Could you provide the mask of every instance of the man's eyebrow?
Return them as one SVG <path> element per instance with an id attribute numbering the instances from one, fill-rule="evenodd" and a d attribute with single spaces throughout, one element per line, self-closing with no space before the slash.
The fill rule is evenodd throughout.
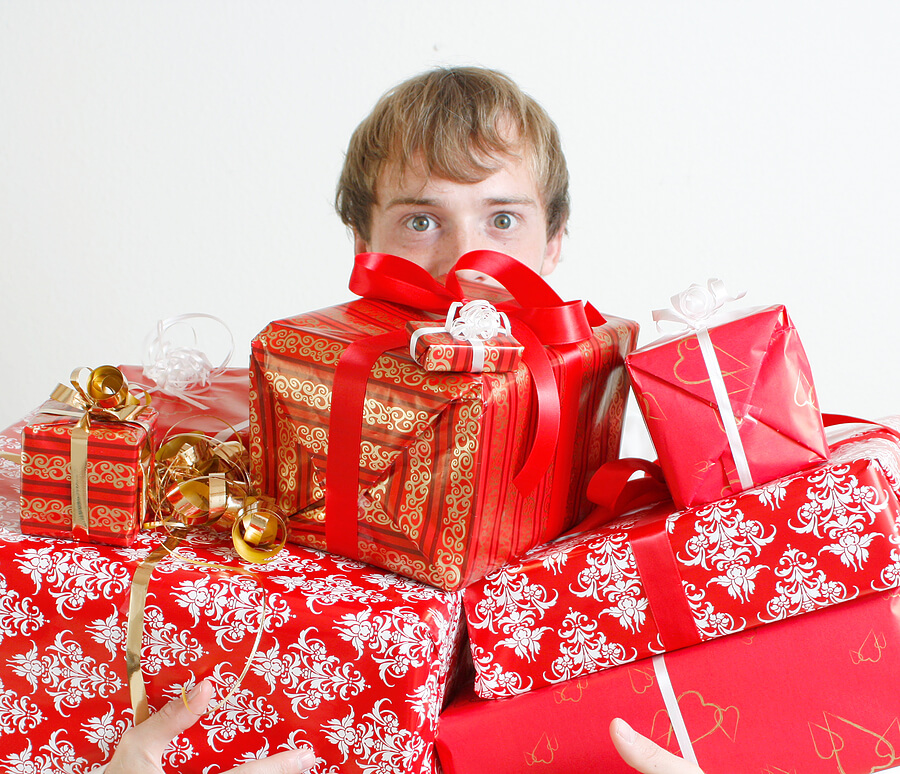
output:
<path id="1" fill-rule="evenodd" d="M 516 205 L 537 206 L 537 202 L 529 196 L 511 196 L 509 197 L 493 197 L 483 200 L 485 204 L 492 206 L 507 205 Z"/>
<path id="2" fill-rule="evenodd" d="M 400 196 L 389 200 L 385 206 L 385 210 L 398 206 L 419 206 L 432 207 L 440 205 L 438 199 L 409 196 Z"/>

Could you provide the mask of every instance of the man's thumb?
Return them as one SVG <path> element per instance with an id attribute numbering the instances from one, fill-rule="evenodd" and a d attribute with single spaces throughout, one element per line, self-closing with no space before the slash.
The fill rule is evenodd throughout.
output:
<path id="1" fill-rule="evenodd" d="M 155 760 L 161 760 L 162 756 L 174 738 L 194 724 L 205 711 L 213 694 L 213 687 L 205 678 L 186 693 L 187 707 L 183 696 L 178 696 L 131 731 L 130 736 L 138 739 L 143 750 Z"/>

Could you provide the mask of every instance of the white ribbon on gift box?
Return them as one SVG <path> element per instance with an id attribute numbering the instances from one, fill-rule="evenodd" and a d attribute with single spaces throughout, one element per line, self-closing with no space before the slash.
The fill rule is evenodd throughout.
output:
<path id="1" fill-rule="evenodd" d="M 654 310 L 652 314 L 658 330 L 662 331 L 662 323 L 667 322 L 673 323 L 685 330 L 692 330 L 696 335 L 710 380 L 711 385 L 742 489 L 749 489 L 754 483 L 722 373 L 708 329 L 718 313 L 726 303 L 742 298 L 746 292 L 741 292 L 736 295 L 729 294 L 721 279 L 708 279 L 707 288 L 695 284 L 670 299 L 672 306 L 666 309 Z"/>
<path id="2" fill-rule="evenodd" d="M 484 341 L 503 333 L 511 335 L 510 321 L 505 313 L 499 311 L 488 301 L 478 299 L 465 303 L 455 302 L 450 305 L 444 325 L 439 327 L 427 327 L 416 330 L 410 337 L 410 356 L 416 360 L 416 344 L 422 336 L 429 334 L 447 332 L 455 339 L 468 342 L 471 346 L 473 353 L 472 373 L 479 373 L 483 371 L 486 351 Z"/>
<path id="3" fill-rule="evenodd" d="M 662 696 L 669 719 L 683 758 L 695 764 L 699 764 L 679 706 L 677 697 L 666 667 L 664 656 L 660 654 L 651 658 L 659 690 Z"/>

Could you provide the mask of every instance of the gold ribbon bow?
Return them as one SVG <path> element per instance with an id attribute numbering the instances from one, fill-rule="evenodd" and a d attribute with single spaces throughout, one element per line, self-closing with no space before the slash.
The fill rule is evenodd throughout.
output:
<path id="1" fill-rule="evenodd" d="M 235 440 L 224 441 L 201 433 L 192 432 L 172 434 L 173 426 L 160 445 L 156 455 L 158 473 L 154 496 L 154 504 L 159 524 L 172 534 L 183 534 L 195 527 L 208 526 L 220 532 L 230 532 L 235 550 L 243 560 L 254 563 L 264 563 L 272 560 L 285 545 L 288 530 L 284 519 L 272 506 L 253 492 L 247 468 L 247 451 L 231 427 Z"/>

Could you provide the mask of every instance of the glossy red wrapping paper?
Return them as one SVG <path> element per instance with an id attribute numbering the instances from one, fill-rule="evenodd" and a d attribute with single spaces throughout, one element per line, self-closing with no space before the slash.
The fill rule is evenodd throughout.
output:
<path id="1" fill-rule="evenodd" d="M 809 363 L 795 328 L 783 305 L 734 312 L 708 329 L 754 485 L 763 484 L 825 460 L 828 452 Z M 626 362 L 637 399 L 674 501 L 681 508 L 713 502 L 742 490 L 732 451 L 727 438 L 696 332 L 666 337 L 630 353 Z"/>
<path id="2" fill-rule="evenodd" d="M 385 771 L 435 774 L 433 747 L 437 718 L 455 669 L 461 634 L 461 595 L 445 592 L 361 564 L 290 544 L 268 566 L 241 564 L 220 534 L 194 537 L 179 550 L 192 559 L 250 570 L 250 575 L 200 567 L 167 557 L 151 575 L 144 621 L 141 654 L 151 711 L 159 708 L 195 678 L 209 677 L 221 699 L 244 668 L 260 624 L 262 592 L 266 593 L 266 625 L 250 669 L 234 696 L 224 706 L 199 720 L 165 755 L 165 771 L 216 772 L 283 749 L 311 745 L 319 759 L 313 774 L 381 774 Z M 126 677 L 125 642 L 130 590 L 137 565 L 162 541 L 159 533 L 141 532 L 131 549 L 25 536 L 19 531 L 18 465 L 0 460 L 0 654 L 4 665 L 0 685 L 0 770 L 14 774 L 61 771 L 84 774 L 108 758 L 133 716 Z M 15 452 L 19 444 L 15 432 L 0 433 L 0 450 Z"/>
<path id="3" fill-rule="evenodd" d="M 415 344 L 415 359 L 424 369 L 434 371 L 473 371 L 474 351 L 472 343 L 454 338 L 447 330 L 419 334 Z M 523 349 L 522 345 L 511 336 L 501 333 L 482 342 L 484 353 L 482 372 L 498 372 L 515 370 L 521 361 Z M 439 328 L 441 321 L 429 321 L 410 321 L 406 327 L 412 337 L 418 330 Z"/>
<path id="4" fill-rule="evenodd" d="M 441 715 L 437 751 L 445 774 L 533 774 L 633 773 L 615 752 L 608 733 L 609 722 L 617 716 L 673 753 L 681 754 L 669 715 L 681 715 L 696 759 L 706 774 L 863 774 L 900 771 L 900 597 L 893 590 L 775 624 L 573 680 L 504 700 L 478 699 L 470 689 Z M 671 682 L 670 694 L 659 681 L 660 666 Z"/>
<path id="5" fill-rule="evenodd" d="M 188 396 L 202 404 L 203 408 L 192 405 L 177 397 L 153 388 L 153 383 L 145 377 L 141 366 L 125 365 L 119 367 L 130 384 L 150 388 L 151 404 L 159 413 L 157 432 L 161 439 L 176 424 L 176 432 L 198 431 L 215 435 L 232 427 L 245 442 L 248 438 L 249 372 L 248 368 L 228 368 L 213 379 L 207 388 L 188 391 Z"/>
<path id="6" fill-rule="evenodd" d="M 638 326 L 627 320 L 608 318 L 582 343 L 547 348 L 563 409 L 557 452 L 535 489 L 524 494 L 513 485 L 534 433 L 535 416 L 531 377 L 525 365 L 506 373 L 446 373 L 426 371 L 411 358 L 405 325 L 423 317 L 422 311 L 387 302 L 364 299 L 272 323 L 253 341 L 251 369 L 251 458 L 255 485 L 291 516 L 291 540 L 326 549 L 325 474 L 336 363 L 350 344 L 396 330 L 407 342 L 379 356 L 367 380 L 359 462 L 358 549 L 361 560 L 446 589 L 459 589 L 534 545 L 555 537 L 590 510 L 585 492 L 587 480 L 602 463 L 617 456 L 626 389 L 624 355 L 633 348 Z"/>
<path id="7" fill-rule="evenodd" d="M 464 590 L 464 601 L 479 694 L 488 698 L 510 696 L 812 611 L 900 585 L 900 442 L 886 431 L 876 428 L 836 445 L 831 462 L 709 505 L 675 512 L 669 504 L 619 518 L 595 530 L 537 548 Z M 887 420 L 900 429 L 900 418 Z"/>
<path id="8" fill-rule="evenodd" d="M 153 467 L 153 434 L 158 412 L 148 406 L 135 417 L 136 421 L 118 422 L 95 419 L 91 421 L 87 439 L 87 479 L 88 529 L 73 523 L 71 458 L 72 430 L 78 419 L 38 413 L 23 429 L 22 449 L 21 528 L 27 534 L 69 538 L 95 543 L 125 546 L 132 544 L 146 516 L 148 493 Z M 46 406 L 50 409 L 69 409 L 51 400 Z"/>

